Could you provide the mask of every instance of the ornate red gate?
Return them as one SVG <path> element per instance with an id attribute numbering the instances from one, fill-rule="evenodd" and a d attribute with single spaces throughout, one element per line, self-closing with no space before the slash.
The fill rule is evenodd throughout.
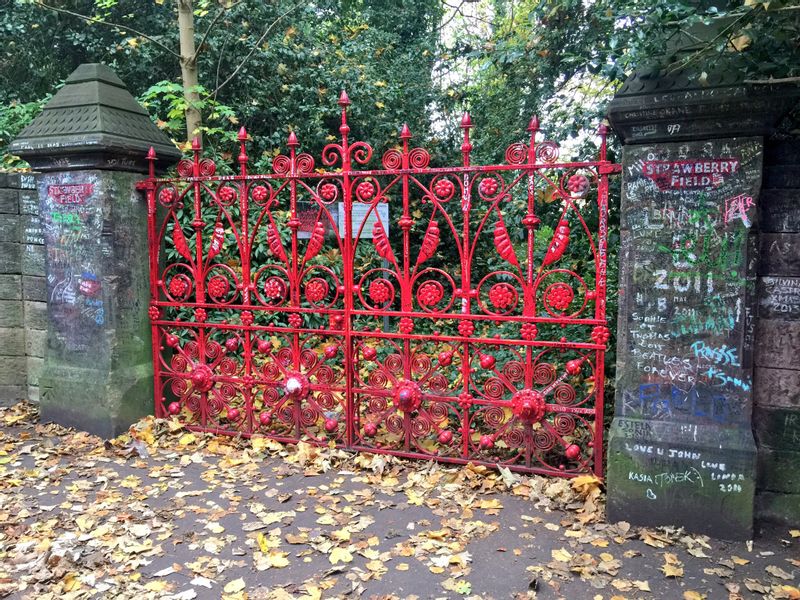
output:
<path id="1" fill-rule="evenodd" d="M 228 434 L 262 434 L 282 441 L 300 441 L 458 463 L 500 464 L 515 470 L 563 475 L 602 471 L 604 353 L 609 335 L 606 323 L 607 176 L 618 168 L 606 160 L 605 128 L 601 129 L 600 159 L 592 162 L 558 162 L 559 147 L 551 141 L 536 142 L 538 120 L 531 120 L 529 142 L 510 145 L 504 165 L 472 166 L 469 115 L 463 117 L 462 167 L 431 168 L 427 151 L 410 147 L 411 133 L 403 126 L 400 147 L 384 153 L 381 168 L 369 169 L 372 147 L 349 139 L 346 93 L 341 94 L 341 140 L 323 148 L 320 170 L 291 133 L 288 154 L 275 157 L 272 174 L 249 175 L 245 130 L 240 131 L 239 175 L 215 176 L 216 166 L 195 147 L 193 159 L 179 162 L 177 179 L 155 179 L 153 167 L 143 184 L 148 202 L 152 301 L 151 308 L 157 416 L 178 415 L 192 428 Z"/>

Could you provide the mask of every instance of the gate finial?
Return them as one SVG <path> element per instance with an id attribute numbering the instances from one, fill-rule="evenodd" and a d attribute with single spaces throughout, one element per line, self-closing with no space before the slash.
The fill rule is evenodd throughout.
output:
<path id="1" fill-rule="evenodd" d="M 243 125 L 238 132 L 238 139 L 240 143 L 240 152 L 238 157 L 238 161 L 240 165 L 240 172 L 243 177 L 247 174 L 247 168 L 248 156 L 247 156 L 245 144 L 247 140 L 247 134 L 246 130 Z"/>
<path id="2" fill-rule="evenodd" d="M 152 179 L 155 177 L 155 168 L 156 154 L 155 150 L 153 146 L 151 146 L 148 151 L 146 157 L 147 162 L 148 160 L 149 169 L 148 167 L 149 178 Z"/>
<path id="3" fill-rule="evenodd" d="M 343 148 L 346 144 L 346 139 L 350 129 L 347 123 L 347 108 L 351 103 L 349 98 L 345 90 L 342 90 L 339 98 L 338 105 L 342 108 L 341 119 L 341 125 L 339 131 L 343 138 Z"/>
<path id="4" fill-rule="evenodd" d="M 470 160 L 470 153 L 472 149 L 472 145 L 470 141 L 469 130 L 473 127 L 469 112 L 464 111 L 460 126 L 464 132 L 463 137 L 463 141 L 461 146 L 461 150 L 463 158 L 463 162 L 464 166 L 469 166 Z"/>

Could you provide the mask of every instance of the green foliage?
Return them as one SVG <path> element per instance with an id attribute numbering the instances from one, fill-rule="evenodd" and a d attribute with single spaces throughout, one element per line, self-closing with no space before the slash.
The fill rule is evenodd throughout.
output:
<path id="1" fill-rule="evenodd" d="M 4 106 L 0 106 L 0 148 L 5 148 L 17 135 L 27 125 L 40 113 L 43 107 L 50 99 L 52 95 L 48 94 L 41 99 L 28 102 L 13 101 Z M 17 157 L 4 151 L 0 157 L 0 168 L 7 169 L 13 169 L 25 167 L 26 163 Z"/>
<path id="2" fill-rule="evenodd" d="M 181 140 L 185 133 L 185 110 L 189 104 L 185 97 L 183 88 L 180 84 L 169 81 L 161 81 L 151 86 L 137 99 L 148 111 L 158 127 L 174 140 Z M 201 100 L 191 104 L 204 115 L 204 122 L 201 131 L 206 149 L 210 154 L 224 157 L 230 154 L 229 150 L 237 140 L 237 130 L 235 126 L 238 122 L 236 111 L 232 108 L 214 100 L 203 86 L 198 86 L 196 90 L 200 94 Z M 219 165 L 224 169 L 227 165 L 223 159 Z"/>

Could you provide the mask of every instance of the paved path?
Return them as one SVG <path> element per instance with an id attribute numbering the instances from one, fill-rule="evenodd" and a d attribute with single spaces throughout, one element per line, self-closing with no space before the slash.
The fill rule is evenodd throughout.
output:
<path id="1" fill-rule="evenodd" d="M 21 405 L 0 411 L 0 597 L 40 599 L 61 598 L 417 598 L 674 599 L 800 598 L 800 538 L 785 528 L 763 528 L 752 547 L 663 530 L 649 530 L 602 522 L 602 494 L 595 483 L 533 477 L 506 477 L 486 469 L 453 468 L 301 446 L 283 447 L 266 441 L 230 440 L 170 429 L 168 423 L 149 420 L 139 425 L 138 440 L 125 436 L 111 443 L 51 425 L 37 425 L 33 408 Z"/>

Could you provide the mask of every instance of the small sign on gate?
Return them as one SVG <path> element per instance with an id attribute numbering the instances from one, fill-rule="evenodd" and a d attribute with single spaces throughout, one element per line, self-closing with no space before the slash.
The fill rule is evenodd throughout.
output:
<path id="1" fill-rule="evenodd" d="M 389 229 L 389 215 L 388 204 L 384 203 L 380 203 L 375 206 L 375 209 L 370 212 L 372 205 L 368 204 L 354 204 L 352 208 L 352 238 L 358 237 L 362 239 L 369 239 L 373 238 L 373 226 L 379 217 L 381 222 L 388 235 Z M 344 202 L 339 202 L 337 207 L 338 219 L 337 225 L 341 235 L 344 235 L 345 229 L 345 217 Z M 359 236 L 359 229 L 361 232 Z"/>

